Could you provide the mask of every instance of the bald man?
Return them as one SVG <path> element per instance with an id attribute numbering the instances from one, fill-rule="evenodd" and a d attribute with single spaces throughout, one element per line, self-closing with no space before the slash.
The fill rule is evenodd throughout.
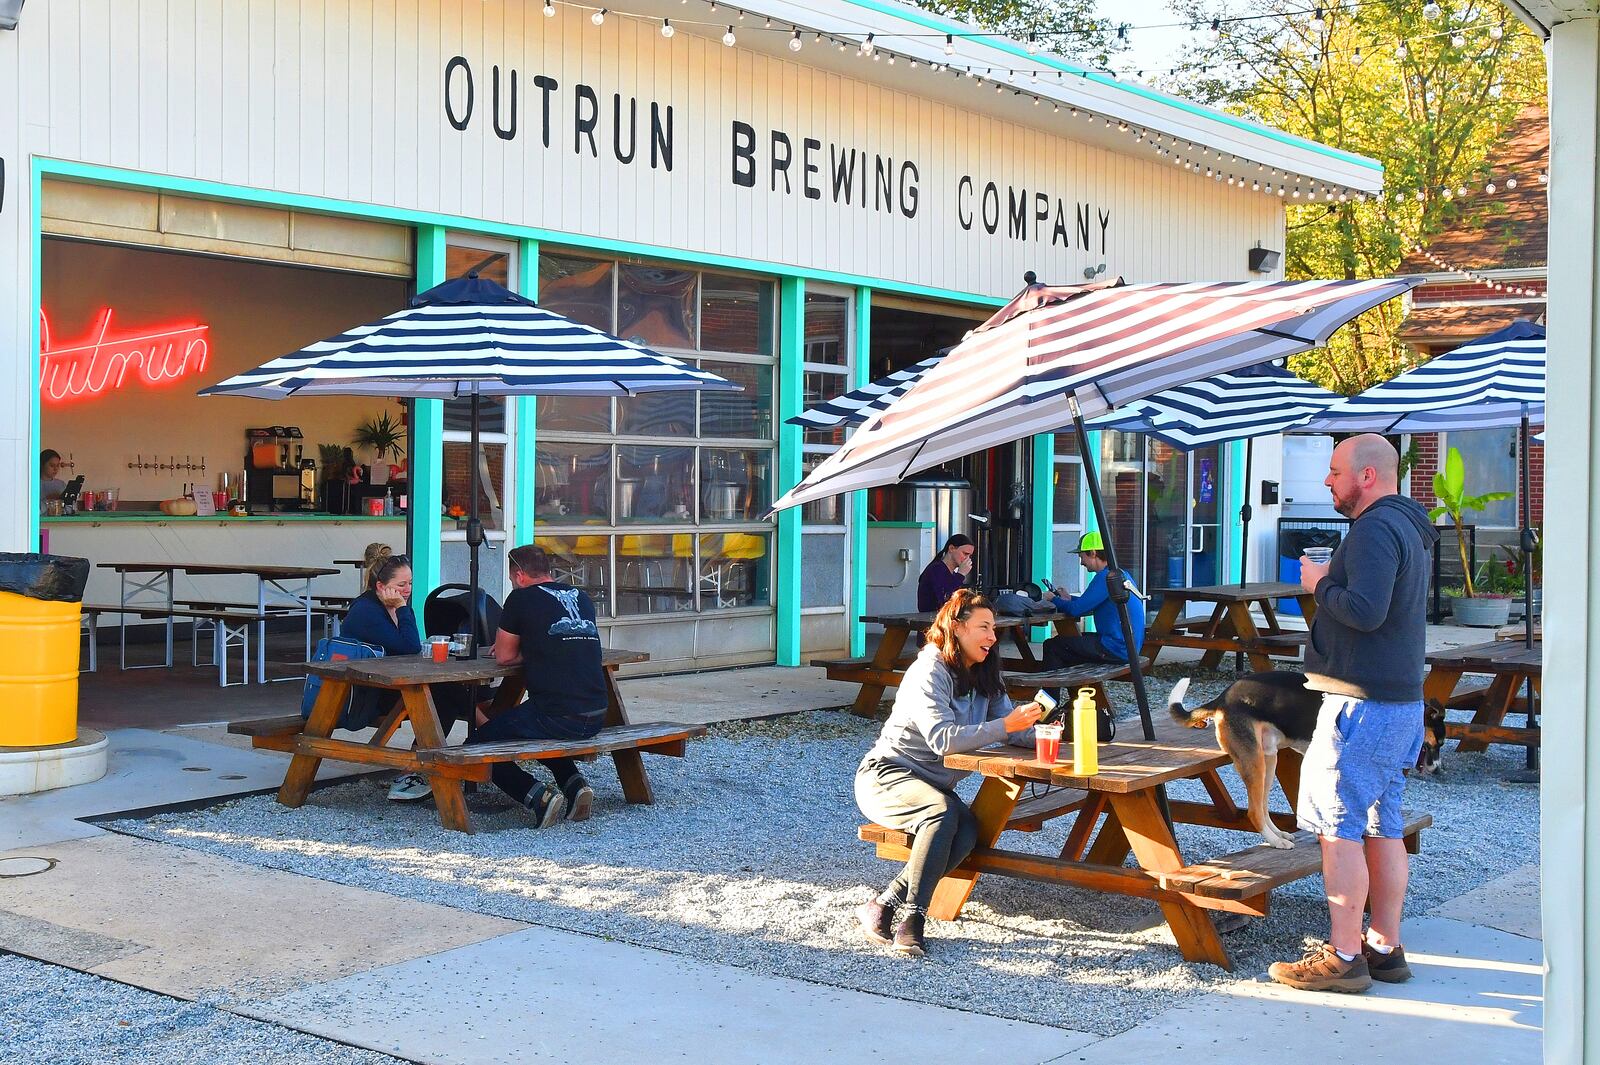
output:
<path id="1" fill-rule="evenodd" d="M 1407 768 L 1414 765 L 1423 739 L 1422 679 L 1424 675 L 1426 604 L 1431 552 L 1438 533 L 1419 503 L 1398 494 L 1398 454 L 1383 437 L 1371 434 L 1346 439 L 1335 448 L 1326 482 L 1336 509 L 1353 523 L 1326 566 L 1302 557 L 1302 584 L 1318 603 L 1306 656 L 1307 688 L 1323 693 L 1318 721 L 1303 764 L 1297 808 L 1299 825 L 1319 836 L 1331 923 L 1331 935 L 1298 962 L 1274 962 L 1268 974 L 1279 983 L 1306 990 L 1364 992 L 1374 980 L 1399 983 L 1411 977 L 1399 934 L 1408 874 L 1401 802 Z M 1370 898 L 1372 917 L 1365 936 L 1362 932 L 1363 910 Z"/>

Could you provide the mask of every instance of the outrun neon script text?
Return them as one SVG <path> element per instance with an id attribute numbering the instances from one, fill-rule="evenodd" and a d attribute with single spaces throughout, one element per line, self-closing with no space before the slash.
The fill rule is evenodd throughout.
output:
<path id="1" fill-rule="evenodd" d="M 203 370 L 209 354 L 209 326 L 202 324 L 177 324 L 132 335 L 118 335 L 111 332 L 113 309 L 103 308 L 89 334 L 79 342 L 55 347 L 47 315 L 41 308 L 41 392 L 43 400 L 59 404 L 93 397 L 121 388 L 137 378 L 152 387 L 164 385 Z"/>

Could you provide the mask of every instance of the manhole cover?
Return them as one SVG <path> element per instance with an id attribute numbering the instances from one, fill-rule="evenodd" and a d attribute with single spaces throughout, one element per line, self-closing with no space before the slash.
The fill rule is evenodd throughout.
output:
<path id="1" fill-rule="evenodd" d="M 242 780 L 246 779 L 246 776 L 242 774 L 223 774 L 218 776 L 220 780 L 226 780 L 230 781 L 237 780 Z"/>
<path id="2" fill-rule="evenodd" d="M 15 878 L 35 875 L 49 870 L 55 866 L 57 859 L 32 856 L 14 856 L 16 857 L 0 858 L 0 878 Z"/>
<path id="3" fill-rule="evenodd" d="M 199 766 L 186 766 L 181 769 L 187 772 L 210 772 L 209 767 Z"/>

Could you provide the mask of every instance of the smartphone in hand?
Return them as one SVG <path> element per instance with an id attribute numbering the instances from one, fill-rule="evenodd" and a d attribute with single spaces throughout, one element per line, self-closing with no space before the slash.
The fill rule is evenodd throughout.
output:
<path id="1" fill-rule="evenodd" d="M 1050 723 L 1056 714 L 1058 707 L 1057 700 L 1045 690 L 1039 690 L 1034 697 L 1034 702 L 1042 708 L 1043 712 L 1038 723 Z"/>

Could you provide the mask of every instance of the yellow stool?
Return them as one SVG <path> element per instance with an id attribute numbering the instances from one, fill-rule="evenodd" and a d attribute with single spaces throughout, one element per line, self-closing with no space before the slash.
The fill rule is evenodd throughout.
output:
<path id="1" fill-rule="evenodd" d="M 0 667 L 0 747 L 48 746 L 69 743 L 77 738 L 78 677 L 81 606 L 78 602 L 65 603 L 39 600 L 0 591 L 0 648 L 4 649 L 5 664 Z"/>

